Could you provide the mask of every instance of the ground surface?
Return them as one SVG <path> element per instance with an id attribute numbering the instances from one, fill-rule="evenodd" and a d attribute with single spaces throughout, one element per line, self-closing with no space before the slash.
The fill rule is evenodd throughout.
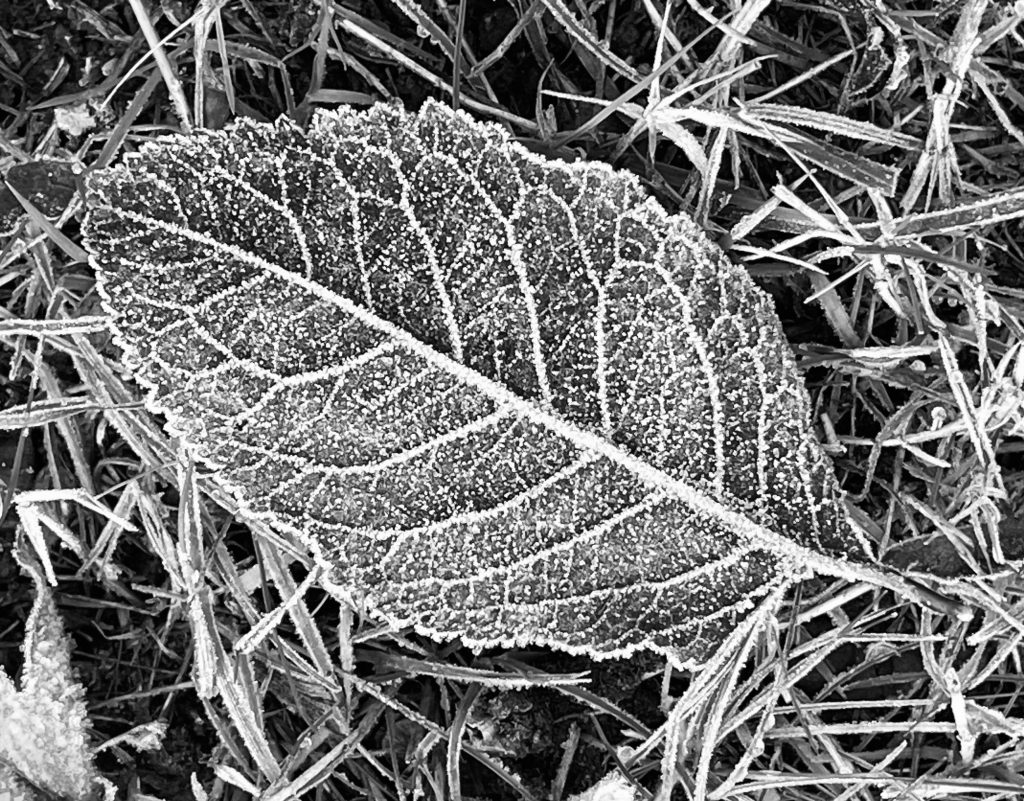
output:
<path id="1" fill-rule="evenodd" d="M 283 779 L 304 798 L 454 797 L 490 799 L 569 797 L 619 767 L 646 799 L 669 777 L 676 798 L 811 799 L 1019 798 L 1024 782 L 1021 585 L 1008 562 L 1024 555 L 1024 230 L 1021 4 L 980 0 L 938 3 L 713 3 L 510 1 L 300 3 L 246 0 L 204 4 L 13 0 L 0 5 L 0 167 L 14 191 L 0 197 L 0 325 L 0 398 L 6 410 L 93 398 L 128 406 L 121 417 L 89 408 L 6 420 L 0 439 L 4 516 L 0 528 L 0 666 L 15 674 L 32 589 L 11 558 L 17 530 L 15 490 L 83 487 L 108 508 L 124 501 L 140 531 L 103 544 L 103 518 L 73 503 L 55 509 L 96 558 L 89 563 L 54 544 L 58 604 L 73 642 L 97 745 L 139 724 L 162 720 L 168 734 L 154 751 L 117 747 L 99 752 L 97 765 L 129 797 L 188 798 L 193 779 L 213 798 L 245 798 L 278 770 Z M 603 160 L 634 171 L 669 209 L 688 211 L 771 295 L 814 402 L 814 423 L 857 514 L 887 563 L 953 577 L 928 606 L 873 587 L 816 580 L 803 584 L 752 646 L 749 661 L 694 680 L 651 657 L 600 664 L 543 650 L 482 653 L 385 630 L 312 590 L 301 615 L 287 618 L 248 656 L 223 663 L 240 693 L 234 706 L 204 691 L 195 653 L 206 646 L 185 599 L 199 596 L 208 624 L 228 643 L 253 626 L 305 572 L 210 500 L 198 522 L 179 515 L 189 483 L 176 476 L 167 438 L 132 405 L 137 396 L 104 332 L 27 336 L 10 321 L 70 319 L 100 313 L 80 243 L 80 175 L 187 123 L 218 127 L 237 117 L 307 119 L 316 107 L 394 98 L 413 109 L 430 96 L 505 123 L 527 146 L 547 155 Z M 200 594 L 168 569 L 166 550 L 176 540 L 204 550 Z M 666 736 L 663 696 L 690 697 L 705 682 L 708 695 Z M 327 654 L 343 656 L 346 669 L 325 682 L 308 625 L 318 630 Z M 261 722 L 267 752 L 256 756 L 243 732 L 249 715 Z M 867 142 L 850 119 L 908 136 Z M 468 669 L 527 677 L 516 691 Z M 451 731 L 466 744 L 452 771 Z M 194 42 L 205 31 L 210 39 L 197 64 Z M 553 681 L 586 670 L 584 685 Z"/>

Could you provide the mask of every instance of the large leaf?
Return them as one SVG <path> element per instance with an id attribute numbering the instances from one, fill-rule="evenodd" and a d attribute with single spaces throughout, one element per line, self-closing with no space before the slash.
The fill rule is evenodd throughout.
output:
<path id="1" fill-rule="evenodd" d="M 545 161 L 509 140 L 501 129 L 429 103 L 414 116 L 391 106 L 320 114 L 306 132 L 285 120 L 168 139 L 91 178 L 87 240 L 120 344 L 154 408 L 237 496 L 246 512 L 296 534 L 313 547 L 336 583 L 363 594 L 388 621 L 477 644 L 545 644 L 604 658 L 650 646 L 683 661 L 701 659 L 762 600 L 815 569 L 842 575 L 847 557 L 864 559 L 865 548 L 848 523 L 829 463 L 808 429 L 808 400 L 768 298 L 683 215 L 668 215 L 631 176 L 600 165 Z"/>

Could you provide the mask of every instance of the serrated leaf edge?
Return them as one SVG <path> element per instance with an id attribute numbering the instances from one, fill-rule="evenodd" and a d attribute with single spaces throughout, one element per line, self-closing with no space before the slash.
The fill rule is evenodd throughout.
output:
<path id="1" fill-rule="evenodd" d="M 818 553 L 785 538 L 701 493 L 691 484 L 674 478 L 614 445 L 511 393 L 508 389 L 427 346 L 402 329 L 315 282 L 272 263 L 258 255 L 182 227 L 124 209 L 116 209 L 117 214 L 147 225 L 155 223 L 165 231 L 245 261 L 334 305 L 407 348 L 411 352 L 534 422 L 629 470 L 649 484 L 676 497 L 694 509 L 726 523 L 745 540 L 786 559 L 787 574 L 769 590 L 768 597 L 783 595 L 784 587 L 817 574 L 891 587 L 894 579 L 873 566 Z M 672 649 L 652 642 L 649 638 L 618 649 L 596 651 L 551 637 L 528 635 L 477 640 L 461 631 L 440 630 L 387 612 L 378 606 L 372 593 L 336 583 L 329 578 L 333 565 L 324 555 L 318 543 L 298 528 L 278 519 L 273 513 L 255 511 L 244 499 L 244 489 L 220 474 L 214 479 L 234 497 L 241 518 L 291 534 L 308 548 L 326 574 L 321 580 L 335 595 L 364 600 L 369 611 L 395 629 L 411 626 L 418 634 L 437 640 L 458 639 L 472 648 L 541 646 L 600 660 L 627 658 L 644 649 L 660 653 L 680 669 L 697 670 L 706 663 L 680 657 Z M 514 140 L 497 124 L 483 123 L 462 111 L 453 111 L 431 100 L 429 104 L 476 126 L 487 125 L 503 133 L 504 145 L 543 170 L 555 165 L 574 174 L 590 171 L 621 173 L 603 162 L 580 161 L 572 162 L 536 155 Z M 177 414 L 157 400 L 157 384 L 133 374 L 133 380 L 144 389 L 144 404 L 149 413 L 165 416 L 167 433 L 180 438 L 185 449 L 196 463 L 219 474 L 223 466 L 201 452 L 200 446 L 188 442 Z M 103 310 L 107 314 L 113 339 L 124 353 L 127 364 L 143 362 L 138 351 L 117 325 L 117 314 L 87 236 L 85 240 Z M 139 154 L 159 152 L 164 146 L 187 143 L 192 137 L 174 133 L 143 144 Z M 268 126 L 287 126 L 290 131 L 306 135 L 308 131 L 284 116 Z M 226 140 L 243 121 L 207 134 L 212 139 Z M 871 556 L 871 549 L 860 529 L 844 514 L 866 555 Z M 654 197 L 646 200 L 661 210 L 668 221 L 679 217 L 668 213 Z M 336 113 L 321 109 L 308 128 Z M 790 353 L 785 355 L 789 368 L 797 372 Z M 130 166 L 132 155 L 127 156 L 123 166 Z"/>

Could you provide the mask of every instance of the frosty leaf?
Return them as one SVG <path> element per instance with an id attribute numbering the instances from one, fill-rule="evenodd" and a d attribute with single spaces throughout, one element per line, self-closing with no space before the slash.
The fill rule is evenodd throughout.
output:
<path id="1" fill-rule="evenodd" d="M 33 788 L 71 800 L 87 798 L 98 779 L 87 737 L 88 718 L 84 701 L 84 688 L 73 679 L 70 658 L 70 643 L 65 633 L 51 592 L 40 571 L 32 571 L 38 592 L 27 622 L 23 648 L 24 662 L 19 689 L 0 667 L 0 798 L 7 792 L 14 799 L 31 799 L 39 795 Z"/>
<path id="2" fill-rule="evenodd" d="M 74 170 L 69 162 L 52 159 L 41 159 L 11 166 L 0 181 L 0 236 L 10 235 L 26 209 L 12 192 L 11 187 L 46 216 L 56 218 L 64 211 L 74 194 L 76 187 Z"/>
<path id="3" fill-rule="evenodd" d="M 429 103 L 416 115 L 387 106 L 320 114 L 306 133 L 285 120 L 166 140 L 91 178 L 87 240 L 119 341 L 151 404 L 233 491 L 248 514 L 295 533 L 311 545 L 339 585 L 363 593 L 388 621 L 477 644 L 544 644 L 605 658 L 652 647 L 684 660 L 700 660 L 761 600 L 814 569 L 843 574 L 846 557 L 863 558 L 865 545 L 851 532 L 828 461 L 807 429 L 808 402 L 768 298 L 683 215 L 668 216 L 633 177 L 598 164 L 566 164 L 533 156 L 499 129 Z"/>
<path id="4" fill-rule="evenodd" d="M 37 801 L 38 793 L 30 788 L 27 784 L 15 774 L 13 770 L 0 763 L 0 801 Z"/>
<path id="5" fill-rule="evenodd" d="M 597 782 L 594 786 L 583 792 L 570 797 L 568 801 L 638 801 L 641 797 L 637 791 L 634 784 L 624 777 L 617 768 Z"/>

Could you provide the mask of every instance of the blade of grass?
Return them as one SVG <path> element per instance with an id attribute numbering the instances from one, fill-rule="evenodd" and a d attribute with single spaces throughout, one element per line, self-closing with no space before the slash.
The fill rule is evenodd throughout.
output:
<path id="1" fill-rule="evenodd" d="M 601 42 L 583 25 L 579 21 L 562 0 L 542 0 L 545 7 L 569 35 L 602 64 L 621 75 L 634 85 L 642 80 L 642 76 L 633 68 L 613 53 Z"/>
<path id="2" fill-rule="evenodd" d="M 129 0 L 130 6 L 149 47 L 151 53 L 163 79 L 179 119 L 182 128 L 186 133 L 191 131 L 192 125 L 188 104 L 175 68 L 167 56 L 162 43 L 155 30 L 146 9 L 140 0 Z M 196 82 L 202 82 L 200 77 Z"/>

